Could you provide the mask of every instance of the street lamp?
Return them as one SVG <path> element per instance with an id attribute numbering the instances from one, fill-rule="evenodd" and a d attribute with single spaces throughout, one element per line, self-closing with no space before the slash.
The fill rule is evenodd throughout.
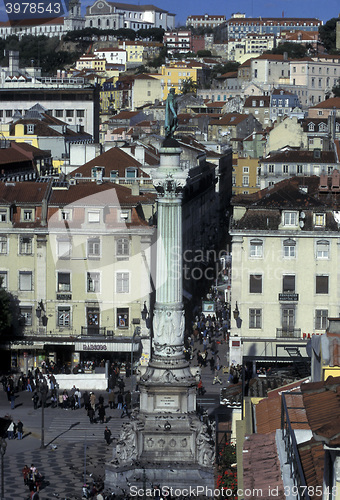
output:
<path id="1" fill-rule="evenodd" d="M 45 448 L 44 439 L 44 412 L 46 400 L 47 399 L 48 389 L 47 384 L 45 378 L 44 381 L 40 383 L 39 390 L 41 401 L 42 414 L 41 423 L 41 443 L 40 448 L 43 449 Z"/>
<path id="2" fill-rule="evenodd" d="M 0 499 L 3 500 L 5 499 L 4 494 L 4 457 L 6 450 L 7 444 L 5 439 L 1 437 L 0 440 L 0 464 L 1 482 L 0 495 Z"/>
<path id="3" fill-rule="evenodd" d="M 39 320 L 41 317 L 42 324 L 43 326 L 47 326 L 48 318 L 46 315 L 45 308 L 42 300 L 38 303 L 38 307 L 36 309 L 36 316 Z M 43 312 L 43 316 L 42 314 Z"/>
<path id="4" fill-rule="evenodd" d="M 239 311 L 237 301 L 236 302 L 236 306 L 233 312 L 234 319 L 237 320 L 239 317 Z"/>
<path id="5" fill-rule="evenodd" d="M 133 365 L 133 357 L 135 341 L 135 337 L 140 335 L 140 327 L 136 327 L 133 334 L 131 344 L 131 367 L 130 371 L 131 383 L 131 394 L 132 396 L 133 388 L 133 372 L 134 374 Z"/>

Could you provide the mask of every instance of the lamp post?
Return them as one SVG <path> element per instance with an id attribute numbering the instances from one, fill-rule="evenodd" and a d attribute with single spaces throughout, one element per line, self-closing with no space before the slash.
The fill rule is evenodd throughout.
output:
<path id="1" fill-rule="evenodd" d="M 44 380 L 40 385 L 39 389 L 41 400 L 41 406 L 42 410 L 41 419 L 41 443 L 40 448 L 43 449 L 45 448 L 44 439 L 44 413 L 45 405 L 47 397 L 48 389 L 46 381 Z"/>
<path id="2" fill-rule="evenodd" d="M 133 365 L 133 358 L 135 341 L 135 337 L 140 335 L 140 327 L 136 327 L 133 334 L 131 345 L 131 367 L 130 371 L 131 383 L 131 396 L 133 392 L 133 372 L 134 374 Z"/>
<path id="3" fill-rule="evenodd" d="M 0 493 L 0 500 L 5 500 L 4 493 L 4 457 L 6 450 L 7 444 L 5 439 L 1 437 L 0 440 L 0 472 L 1 476 Z"/>

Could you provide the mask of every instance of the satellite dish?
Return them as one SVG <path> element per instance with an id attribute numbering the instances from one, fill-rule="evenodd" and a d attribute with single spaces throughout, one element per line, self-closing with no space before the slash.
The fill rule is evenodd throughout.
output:
<path id="1" fill-rule="evenodd" d="M 303 228 L 304 226 L 304 221 L 302 220 L 300 220 L 299 224 L 300 228 Z"/>
<path id="2" fill-rule="evenodd" d="M 305 218 L 305 213 L 302 211 L 300 214 L 300 218 L 303 219 Z"/>

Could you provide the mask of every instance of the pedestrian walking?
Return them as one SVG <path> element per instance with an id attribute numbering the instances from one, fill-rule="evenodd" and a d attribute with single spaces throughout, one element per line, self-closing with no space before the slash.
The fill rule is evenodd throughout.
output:
<path id="1" fill-rule="evenodd" d="M 127 391 L 125 395 L 125 402 L 127 406 L 128 409 L 131 409 L 131 392 L 129 391 Z"/>
<path id="2" fill-rule="evenodd" d="M 15 394 L 14 390 L 11 390 L 10 395 L 11 409 L 15 409 Z"/>
<path id="3" fill-rule="evenodd" d="M 104 432 L 104 437 L 106 441 L 107 445 L 110 445 L 111 441 L 111 434 L 112 434 L 110 430 L 106 425 Z"/>
<path id="4" fill-rule="evenodd" d="M 115 395 L 114 391 L 110 391 L 112 392 L 109 392 L 108 398 L 108 402 L 111 410 L 112 409 L 115 407 Z"/>
<path id="5" fill-rule="evenodd" d="M 90 392 L 90 404 L 93 410 L 95 411 L 96 407 L 96 395 L 92 392 Z"/>
<path id="6" fill-rule="evenodd" d="M 33 393 L 32 402 L 33 400 L 33 404 L 35 411 L 38 408 L 39 396 L 37 392 L 36 391 Z"/>
<path id="7" fill-rule="evenodd" d="M 7 430 L 8 435 L 8 439 L 14 439 L 14 423 L 12 420 Z"/>
<path id="8" fill-rule="evenodd" d="M 106 419 L 106 415 L 105 408 L 103 404 L 100 404 L 98 407 L 98 415 L 100 423 L 104 423 L 104 422 Z"/>
<path id="9" fill-rule="evenodd" d="M 215 371 L 214 378 L 212 384 L 215 385 L 217 383 L 222 384 L 222 382 L 218 375 L 218 371 L 216 368 Z"/>
<path id="10" fill-rule="evenodd" d="M 88 416 L 91 424 L 95 423 L 94 422 L 94 418 L 95 412 L 91 405 L 88 407 L 87 414 Z"/>
<path id="11" fill-rule="evenodd" d="M 120 392 L 119 391 L 117 398 L 117 409 L 122 409 L 123 405 L 123 394 Z"/>
<path id="12" fill-rule="evenodd" d="M 20 419 L 19 421 L 18 419 L 17 428 L 17 434 L 18 440 L 21 440 L 23 437 L 23 424 Z"/>
<path id="13" fill-rule="evenodd" d="M 126 403 L 124 403 L 122 410 L 123 410 L 121 416 L 121 418 L 124 418 L 125 416 L 130 417 L 130 415 L 128 411 L 128 408 Z"/>

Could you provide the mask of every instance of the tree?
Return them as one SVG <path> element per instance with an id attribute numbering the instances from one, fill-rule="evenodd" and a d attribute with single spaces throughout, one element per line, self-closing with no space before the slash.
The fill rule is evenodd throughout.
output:
<path id="1" fill-rule="evenodd" d="M 305 57 L 306 53 L 307 53 L 307 49 L 304 45 L 296 43 L 289 42 L 285 42 L 281 44 L 280 44 L 275 48 L 271 50 L 266 52 L 266 53 L 277 54 L 282 54 L 287 53 L 287 56 L 292 59 L 299 59 Z"/>
<path id="2" fill-rule="evenodd" d="M 218 74 L 224 74 L 229 72 L 233 72 L 237 71 L 237 70 L 240 65 L 241 64 L 235 61 L 230 61 L 225 64 L 217 64 L 212 68 L 211 75 L 211 79 L 215 79 Z"/>
<path id="3" fill-rule="evenodd" d="M 197 56 L 200 57 L 211 57 L 212 55 L 211 51 L 209 50 L 198 50 L 197 52 Z"/>
<path id="4" fill-rule="evenodd" d="M 324 46 L 325 48 L 328 52 L 332 51 L 336 49 L 336 25 L 337 23 L 340 19 L 338 18 L 333 18 L 329 20 L 325 23 L 325 24 L 319 27 L 319 34 L 321 42 Z"/>
<path id="5" fill-rule="evenodd" d="M 2 286 L 2 281 L 1 279 L 0 290 L 0 335 L 6 334 L 8 332 L 12 322 L 11 304 L 11 300 L 10 296 L 7 292 Z"/>
<path id="6" fill-rule="evenodd" d="M 187 78 L 182 81 L 181 88 L 182 94 L 192 93 L 196 93 L 197 89 L 197 83 L 192 79 L 194 78 L 190 77 L 188 78 Z"/>

